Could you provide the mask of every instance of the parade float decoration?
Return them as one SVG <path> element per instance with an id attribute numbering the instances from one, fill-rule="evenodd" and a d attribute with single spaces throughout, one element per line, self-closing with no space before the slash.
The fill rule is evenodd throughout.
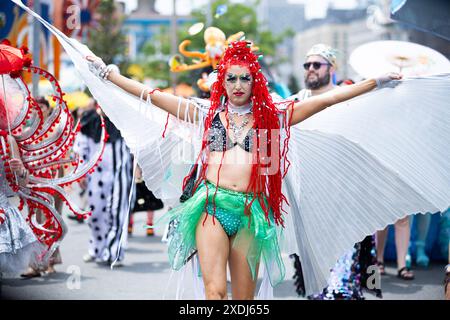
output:
<path id="1" fill-rule="evenodd" d="M 180 55 L 176 55 L 171 58 L 169 62 L 171 72 L 184 72 L 198 69 L 211 68 L 215 70 L 229 44 L 244 37 L 244 32 L 239 32 L 227 38 L 225 34 L 221 29 L 214 27 L 207 27 L 204 33 L 205 51 L 206 52 L 192 51 L 187 50 L 187 47 L 191 44 L 191 40 L 185 40 L 180 43 L 179 48 L 180 53 L 185 57 L 193 59 L 193 64 L 184 64 L 183 59 Z M 210 82 L 208 77 L 205 73 L 197 82 L 198 87 L 205 92 L 209 92 Z M 252 45 L 252 51 L 256 51 L 260 48 Z"/>
<path id="2" fill-rule="evenodd" d="M 107 138 L 107 134 L 102 119 L 102 142 L 101 146 L 92 160 L 86 163 L 71 151 L 76 135 L 80 128 L 79 124 L 75 125 L 60 86 L 56 78 L 47 71 L 32 65 L 32 61 L 27 48 L 23 47 L 19 49 L 12 46 L 9 41 L 5 40 L 0 45 L 0 71 L 1 77 L 0 98 L 0 155 L 5 165 L 5 173 L 9 186 L 20 199 L 19 210 L 27 209 L 27 221 L 41 243 L 45 244 L 48 249 L 42 257 L 43 261 L 50 257 L 59 245 L 66 233 L 67 229 L 61 214 L 56 211 L 54 204 L 55 198 L 59 198 L 78 218 L 86 219 L 91 213 L 79 208 L 70 200 L 64 188 L 82 179 L 94 170 L 101 158 Z M 23 77 L 26 73 L 38 75 L 48 80 L 53 86 L 52 99 L 55 105 L 48 117 L 45 117 L 35 98 L 31 93 Z M 19 185 L 17 178 L 11 171 L 8 164 L 12 154 L 13 150 L 9 143 L 8 136 L 13 137 L 17 143 L 20 155 L 12 155 L 21 159 L 25 167 L 29 173 L 28 184 L 24 186 Z"/>

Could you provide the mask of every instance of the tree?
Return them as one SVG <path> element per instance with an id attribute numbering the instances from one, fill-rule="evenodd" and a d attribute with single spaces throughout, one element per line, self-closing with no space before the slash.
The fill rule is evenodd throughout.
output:
<path id="1" fill-rule="evenodd" d="M 233 3 L 229 0 L 217 0 L 212 5 L 212 11 L 216 12 L 218 5 L 227 5 L 227 12 L 219 17 L 213 17 L 212 25 L 222 30 L 227 37 L 240 31 L 244 31 L 246 39 L 253 41 L 258 46 L 265 57 L 271 57 L 267 62 L 269 66 L 275 66 L 281 63 L 286 59 L 276 55 L 276 47 L 289 37 L 293 37 L 294 33 L 290 28 L 275 36 L 270 30 L 261 30 L 254 7 L 257 5 L 258 1 L 250 1 L 251 4 Z M 168 83 L 170 78 L 169 72 L 168 61 L 170 57 L 170 34 L 167 27 L 162 27 L 160 34 L 154 36 L 145 46 L 143 50 L 145 57 L 145 61 L 141 61 L 144 65 L 145 74 L 150 78 L 162 80 Z M 191 37 L 188 33 L 188 29 L 193 22 L 178 26 L 178 39 L 181 41 L 187 39 L 192 40 L 187 50 L 194 51 L 205 51 L 205 45 L 202 32 Z M 206 5 L 192 12 L 192 16 L 196 22 L 201 22 L 206 23 Z M 179 73 L 179 82 L 185 82 L 192 83 L 196 81 L 189 72 Z M 190 62 L 186 57 L 186 63 Z M 164 58 L 164 62 L 160 61 Z"/>
<path id="2" fill-rule="evenodd" d="M 114 0 L 101 0 L 97 10 L 97 12 L 99 19 L 97 26 L 90 31 L 88 45 L 97 56 L 101 57 L 106 64 L 116 63 L 120 68 L 122 72 L 125 72 L 127 67 L 126 52 L 127 48 L 126 37 L 121 31 L 124 18 L 119 11 L 118 11 Z"/>
<path id="3" fill-rule="evenodd" d="M 171 48 L 170 31 L 167 26 L 162 26 L 159 33 L 154 35 L 151 40 L 145 44 L 142 50 L 143 55 L 138 59 L 137 63 L 143 66 L 144 73 L 147 77 L 161 81 L 160 86 L 168 86 L 170 82 L 170 68 L 168 62 L 170 58 Z M 178 77 L 178 83 L 182 82 L 191 84 L 192 80 L 189 73 L 180 73 Z M 186 28 L 179 28 L 177 33 L 178 35 L 178 39 L 186 38 L 188 33 Z"/>
<path id="4" fill-rule="evenodd" d="M 249 4 L 235 3 L 231 3 L 230 0 L 217 0 L 212 5 L 212 12 L 216 12 L 218 7 L 222 5 L 227 5 L 227 12 L 220 16 L 213 16 L 212 25 L 219 28 L 228 36 L 240 31 L 244 32 L 246 38 L 254 42 L 260 49 L 263 54 L 272 58 L 269 64 L 271 67 L 283 62 L 283 57 L 277 57 L 276 52 L 276 47 L 286 39 L 295 35 L 292 29 L 287 29 L 278 35 L 274 35 L 270 30 L 265 30 L 259 25 L 256 13 L 254 9 L 260 1 L 249 1 Z M 197 10 L 192 13 L 193 17 L 197 20 L 204 23 L 206 22 L 206 7 Z M 203 33 L 192 39 L 193 45 L 204 46 L 203 39 Z"/>

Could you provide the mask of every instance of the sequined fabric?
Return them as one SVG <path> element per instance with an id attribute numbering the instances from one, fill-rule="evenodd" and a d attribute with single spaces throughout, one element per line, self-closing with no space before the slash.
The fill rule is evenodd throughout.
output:
<path id="1" fill-rule="evenodd" d="M 250 129 L 244 139 L 240 143 L 239 141 L 233 142 L 227 134 L 227 130 L 220 118 L 220 113 L 217 113 L 213 120 L 211 127 L 208 133 L 208 142 L 210 151 L 217 151 L 221 152 L 229 150 L 237 145 L 243 149 L 247 152 L 251 152 L 253 148 L 253 143 L 254 129 L 252 128 Z"/>
<path id="2" fill-rule="evenodd" d="M 214 216 L 220 223 L 224 230 L 228 236 L 232 236 L 238 232 L 241 222 L 241 214 L 235 211 L 227 210 L 216 206 L 214 213 L 214 206 L 212 203 L 208 203 L 207 208 L 207 213 L 212 216 Z"/>
<path id="3" fill-rule="evenodd" d="M 22 251 L 28 246 L 39 242 L 17 208 L 11 207 L 1 207 L 5 210 L 6 216 L 5 222 L 0 225 L 0 271 L 8 273 L 14 271 L 20 272 L 22 270 L 14 270 L 13 266 L 17 266 L 17 261 L 23 260 L 20 256 Z M 28 262 L 24 262 L 23 268 L 27 266 Z"/>
<path id="4" fill-rule="evenodd" d="M 9 202 L 8 198 L 12 193 L 4 177 L 3 163 L 0 161 L 0 207 L 5 214 L 6 219 L 0 226 L 0 273 L 9 274 L 21 273 L 29 264 L 37 262 L 37 256 L 44 248 L 38 241 L 31 229 L 28 225 L 18 209 Z"/>
<path id="5" fill-rule="evenodd" d="M 333 269 L 328 280 L 328 286 L 319 294 L 309 296 L 308 298 L 314 300 L 359 300 L 364 299 L 361 289 L 360 280 L 360 274 L 359 265 L 357 261 L 358 250 L 355 248 L 342 255 Z"/>
<path id="6" fill-rule="evenodd" d="M 367 282 L 369 275 L 367 272 L 368 267 L 376 264 L 376 254 L 374 236 L 367 236 L 363 241 L 356 244 L 353 249 L 345 253 L 338 261 L 332 270 L 328 282 L 328 286 L 324 289 L 322 293 L 308 296 L 309 299 L 316 300 L 361 300 L 365 299 L 361 289 L 365 288 L 374 293 L 378 298 L 382 298 L 381 288 L 367 289 Z"/>
<path id="7" fill-rule="evenodd" d="M 180 270 L 185 264 L 196 252 L 196 236 L 197 228 L 202 228 L 200 219 L 205 211 L 206 200 L 208 197 L 208 202 L 216 206 L 216 220 L 220 216 L 229 233 L 236 231 L 235 218 L 239 217 L 239 225 L 233 239 L 232 247 L 244 250 L 249 268 L 253 278 L 256 279 L 259 262 L 263 263 L 268 273 L 270 283 L 273 287 L 278 284 L 285 278 L 285 267 L 281 255 L 279 244 L 282 228 L 275 225 L 273 216 L 269 216 L 270 223 L 267 219 L 259 201 L 254 201 L 250 207 L 250 216 L 246 215 L 244 211 L 246 200 L 252 200 L 253 194 L 240 192 L 218 187 L 216 192 L 216 186 L 209 182 L 201 184 L 190 198 L 164 215 L 155 225 L 172 222 L 172 228 L 169 232 L 168 239 L 168 251 L 170 266 L 175 270 Z M 230 214 L 229 221 L 225 221 L 225 216 Z M 213 213 L 211 206 L 209 214 Z M 212 215 L 207 218 L 212 219 Z"/>

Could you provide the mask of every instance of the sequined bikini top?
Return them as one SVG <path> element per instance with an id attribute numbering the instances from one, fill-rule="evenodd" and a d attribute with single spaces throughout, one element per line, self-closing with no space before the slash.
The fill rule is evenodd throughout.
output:
<path id="1" fill-rule="evenodd" d="M 254 129 L 252 128 L 248 131 L 245 137 L 242 142 L 232 142 L 227 133 L 227 131 L 220 118 L 220 113 L 217 113 L 212 122 L 212 125 L 208 135 L 208 143 L 210 151 L 216 151 L 223 152 L 231 149 L 237 145 L 247 152 L 252 152 L 253 146 L 253 141 Z"/>

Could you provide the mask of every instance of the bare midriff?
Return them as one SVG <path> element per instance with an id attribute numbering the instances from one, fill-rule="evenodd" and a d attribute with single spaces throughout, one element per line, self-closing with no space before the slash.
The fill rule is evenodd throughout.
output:
<path id="1" fill-rule="evenodd" d="M 232 148 L 224 152 L 215 151 L 209 153 L 208 169 L 206 175 L 207 180 L 221 187 L 231 190 L 241 192 L 246 192 L 250 180 L 253 160 L 253 154 L 242 149 L 240 146 L 237 145 Z M 242 133 L 241 139 L 245 136 L 247 132 L 252 126 L 252 122 L 251 120 Z M 222 121 L 225 123 L 224 114 L 221 114 Z M 218 182 L 219 172 L 219 166 L 220 168 L 220 178 Z M 228 133 L 229 134 L 231 130 L 229 128 Z M 234 142 L 234 137 L 231 138 Z"/>
<path id="2" fill-rule="evenodd" d="M 217 184 L 221 187 L 235 191 L 243 192 L 247 191 L 248 186 L 251 174 L 252 166 L 251 162 L 252 158 L 252 154 L 243 150 L 238 146 L 236 146 L 230 150 L 226 151 L 224 155 L 223 152 L 211 152 L 209 159 L 208 170 L 206 174 L 207 180 L 215 184 Z M 223 156 L 222 165 L 220 165 Z M 219 173 L 220 178 L 218 182 Z M 219 166 L 220 168 L 220 173 L 219 172 Z"/>

